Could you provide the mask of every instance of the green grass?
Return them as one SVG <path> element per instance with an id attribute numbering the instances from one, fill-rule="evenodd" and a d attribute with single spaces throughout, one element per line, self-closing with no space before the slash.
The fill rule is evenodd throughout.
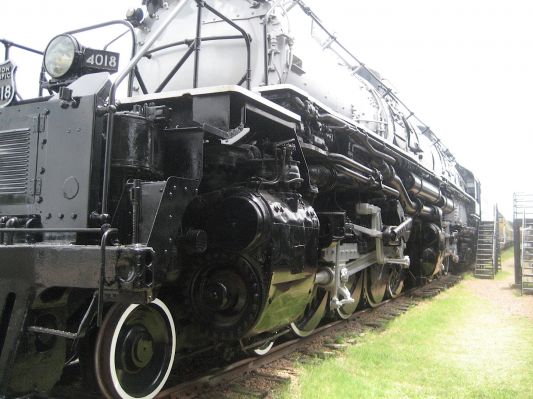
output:
<path id="1" fill-rule="evenodd" d="M 514 254 L 514 249 L 512 245 L 511 247 L 510 247 L 506 249 L 501 252 L 501 258 L 502 264 L 509 260 L 513 258 Z"/>
<path id="2" fill-rule="evenodd" d="M 504 265 L 508 262 L 513 262 L 514 252 L 514 248 L 511 246 L 501 252 L 501 259 L 502 265 Z M 495 277 L 496 280 L 505 280 L 509 278 L 513 273 L 513 269 L 512 267 L 510 268 L 505 268 L 497 273 Z"/>
<path id="3" fill-rule="evenodd" d="M 499 270 L 495 277 L 495 280 L 507 280 L 509 276 L 511 276 L 513 273 L 511 271 L 507 270 Z"/>
<path id="4" fill-rule="evenodd" d="M 383 333 L 372 332 L 357 338 L 357 344 L 351 346 L 344 354 L 311 364 L 300 365 L 301 373 L 297 382 L 287 387 L 276 396 L 283 399 L 304 398 L 500 398 L 533 398 L 533 321 L 510 316 L 494 303 L 486 301 L 470 293 L 462 286 L 458 286 L 411 310 L 406 314 L 392 321 Z"/>

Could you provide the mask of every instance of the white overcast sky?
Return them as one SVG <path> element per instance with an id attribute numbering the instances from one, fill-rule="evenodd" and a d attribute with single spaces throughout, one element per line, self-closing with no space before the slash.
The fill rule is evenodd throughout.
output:
<path id="1" fill-rule="evenodd" d="M 393 83 L 402 98 L 420 118 L 434 130 L 462 164 L 471 169 L 481 179 L 485 218 L 490 218 L 490 204 L 497 202 L 507 217 L 512 217 L 512 194 L 516 191 L 533 192 L 533 129 L 530 119 L 532 115 L 533 63 L 533 0 L 448 0 L 444 1 L 412 0 L 307 0 L 309 4 L 321 18 L 362 61 Z M 84 1 L 62 0 L 27 0 L 10 3 L 3 8 L 0 37 L 40 49 L 56 34 L 79 27 L 112 19 L 123 18 L 128 7 L 141 4 L 141 0 L 98 0 Z M 37 91 L 29 92 L 29 59 L 14 50 L 11 55 L 18 65 L 18 84 L 25 98 Z M 36 72 L 32 72 L 32 86 L 36 85 Z M 89 45 L 93 37 L 83 43 Z"/>

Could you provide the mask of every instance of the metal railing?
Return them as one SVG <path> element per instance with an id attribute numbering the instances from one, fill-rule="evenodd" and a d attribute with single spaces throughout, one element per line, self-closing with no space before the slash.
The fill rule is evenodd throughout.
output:
<path id="1" fill-rule="evenodd" d="M 494 216 L 493 217 L 494 221 L 493 222 L 493 226 L 492 247 L 492 251 L 493 265 L 494 273 L 495 275 L 498 270 L 498 255 L 499 233 L 498 214 L 499 214 L 498 210 L 497 205 L 495 205 L 493 211 Z"/>
<path id="2" fill-rule="evenodd" d="M 16 43 L 5 39 L 0 39 L 0 43 L 2 43 L 4 47 L 4 59 L 6 62 L 9 58 L 11 48 L 17 48 L 30 53 L 42 56 L 43 52 L 40 51 L 33 48 Z M 22 100 L 22 98 L 16 89 L 15 85 L 15 95 L 18 100 Z M 39 96 L 43 95 L 42 94 L 41 89 L 39 89 Z M 43 73 L 41 69 L 41 78 Z"/>
<path id="3" fill-rule="evenodd" d="M 515 285 L 520 286 L 522 283 L 522 259 L 523 261 L 522 253 L 523 247 L 522 243 L 523 239 L 523 229 L 529 226 L 527 224 L 533 224 L 533 193 L 517 192 L 513 194 L 513 228 L 514 250 L 514 263 Z"/>
<path id="4" fill-rule="evenodd" d="M 382 79 L 378 76 L 340 42 L 337 36 L 324 25 L 324 24 L 306 3 L 302 0 L 288 0 L 287 3 L 293 3 L 285 6 L 288 11 L 296 5 L 300 7 L 302 11 L 312 19 L 312 22 L 322 30 L 328 38 L 326 42 L 322 45 L 323 49 L 328 49 L 335 53 L 346 66 L 351 69 L 353 74 L 358 73 L 362 70 L 370 83 L 377 89 L 384 98 L 389 97 L 402 107 L 405 112 L 405 122 L 411 118 L 416 120 L 416 125 L 422 128 L 421 134 L 425 135 L 432 141 L 433 145 L 439 148 L 440 152 L 450 160 L 455 163 L 455 158 L 449 150 L 436 135 L 427 124 L 422 121 L 398 96 L 391 87 L 384 83 Z M 335 49 L 333 45 L 337 45 L 338 49 Z"/>
<path id="5" fill-rule="evenodd" d="M 246 83 L 246 87 L 250 90 L 251 80 L 251 40 L 247 32 L 229 18 L 219 12 L 204 1 L 196 0 L 198 8 L 196 32 L 196 38 L 190 41 L 187 51 L 158 86 L 155 92 L 161 92 L 168 83 L 191 55 L 195 54 L 193 82 L 193 87 L 197 87 L 200 61 L 199 51 L 202 41 L 229 40 L 240 37 L 245 41 L 247 50 L 246 69 L 245 75 L 238 84 Z M 112 139 L 114 124 L 114 114 L 116 110 L 116 90 L 125 77 L 134 73 L 144 93 L 148 92 L 136 67 L 140 60 L 144 57 L 148 57 L 157 51 L 179 45 L 186 44 L 186 40 L 151 49 L 154 43 L 168 27 L 185 6 L 189 0 L 181 0 L 171 11 L 168 17 L 152 34 L 144 44 L 142 50 L 133 56 L 126 68 L 120 72 L 111 86 L 108 101 L 108 114 L 105 137 L 106 138 L 102 198 L 101 215 L 106 215 L 108 211 L 108 203 L 112 148 Z M 241 36 L 222 36 L 201 38 L 201 18 L 203 7 L 227 23 L 239 32 Z"/>

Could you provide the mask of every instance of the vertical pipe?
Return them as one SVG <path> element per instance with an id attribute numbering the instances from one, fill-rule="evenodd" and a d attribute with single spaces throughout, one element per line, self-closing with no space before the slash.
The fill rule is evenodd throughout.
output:
<path id="1" fill-rule="evenodd" d="M 107 240 L 109 236 L 118 232 L 118 229 L 114 228 L 109 228 L 102 234 L 101 243 L 101 263 L 99 280 L 98 297 L 97 320 L 97 326 L 101 326 L 103 316 L 104 296 L 105 275 L 106 263 L 106 250 Z"/>
<path id="2" fill-rule="evenodd" d="M 199 62 L 201 46 L 201 41 L 202 9 L 204 6 L 204 1 L 198 0 L 197 3 L 197 7 L 198 9 L 197 14 L 196 35 L 194 47 L 195 54 L 194 61 L 194 71 L 193 84 L 193 88 L 198 88 Z"/>
<path id="3" fill-rule="evenodd" d="M 131 190 L 132 214 L 132 243 L 136 245 L 139 241 L 139 232 L 140 210 L 141 192 L 142 188 L 140 179 L 133 179 Z"/>
<path id="4" fill-rule="evenodd" d="M 263 48 L 264 54 L 264 73 L 265 77 L 264 81 L 265 85 L 269 85 L 268 72 L 268 46 L 267 39 L 268 41 L 267 32 L 267 25 L 268 21 L 266 17 L 263 21 L 263 25 L 264 45 L 264 50 Z"/>
<path id="5" fill-rule="evenodd" d="M 335 303 L 337 303 L 339 299 L 338 298 L 338 292 L 340 284 L 341 273 L 341 269 L 339 265 L 340 240 L 340 239 L 336 242 L 335 265 L 335 278 L 334 280 L 332 300 Z"/>
<path id="6" fill-rule="evenodd" d="M 251 41 L 250 37 L 247 32 L 232 20 L 219 12 L 208 4 L 204 2 L 204 5 L 209 11 L 217 16 L 226 22 L 231 26 L 241 33 L 245 42 L 247 50 L 247 62 L 246 81 L 247 85 L 246 87 L 249 91 L 251 88 Z"/>
<path id="7" fill-rule="evenodd" d="M 38 96 L 41 97 L 42 97 L 43 93 L 43 83 L 47 82 L 46 81 L 46 76 L 45 74 L 44 61 L 41 67 L 39 82 L 39 89 Z"/>
<path id="8" fill-rule="evenodd" d="M 175 7 L 160 27 L 154 32 L 144 45 L 144 49 L 135 54 L 128 64 L 117 76 L 111 86 L 109 94 L 107 120 L 105 136 L 105 146 L 104 165 L 102 189 L 102 194 L 101 215 L 107 215 L 111 165 L 112 147 L 112 143 L 114 124 L 114 118 L 116 109 L 115 98 L 118 85 L 128 76 L 129 76 L 141 58 L 145 55 L 162 33 L 186 4 L 187 0 L 180 0 Z"/>
<path id="9" fill-rule="evenodd" d="M 492 247 L 493 269 L 494 276 L 496 274 L 498 265 L 497 262 L 497 250 L 496 246 L 498 223 L 498 216 L 497 207 L 495 204 L 493 211 L 493 218 L 494 218 L 493 222 L 493 226 Z"/>

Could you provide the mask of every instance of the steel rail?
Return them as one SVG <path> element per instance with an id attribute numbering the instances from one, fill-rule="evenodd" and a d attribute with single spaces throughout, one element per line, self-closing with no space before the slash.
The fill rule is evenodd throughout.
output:
<path id="1" fill-rule="evenodd" d="M 315 339 L 325 334 L 330 333 L 354 320 L 364 314 L 379 308 L 398 299 L 414 293 L 418 290 L 426 290 L 431 289 L 431 284 L 438 282 L 442 282 L 442 280 L 435 280 L 426 285 L 414 287 L 402 293 L 397 297 L 388 299 L 380 303 L 375 307 L 370 307 L 354 312 L 348 319 L 333 321 L 319 327 L 314 331 L 309 336 L 290 340 L 273 347 L 269 353 L 258 357 L 252 357 L 240 360 L 221 369 L 215 373 L 203 375 L 193 380 L 166 389 L 161 392 L 155 397 L 159 399 L 169 399 L 198 397 L 199 391 L 206 388 L 233 381 L 237 379 L 245 374 L 269 364 L 286 356 L 305 346 Z M 454 276 L 449 274 L 447 277 Z"/>

